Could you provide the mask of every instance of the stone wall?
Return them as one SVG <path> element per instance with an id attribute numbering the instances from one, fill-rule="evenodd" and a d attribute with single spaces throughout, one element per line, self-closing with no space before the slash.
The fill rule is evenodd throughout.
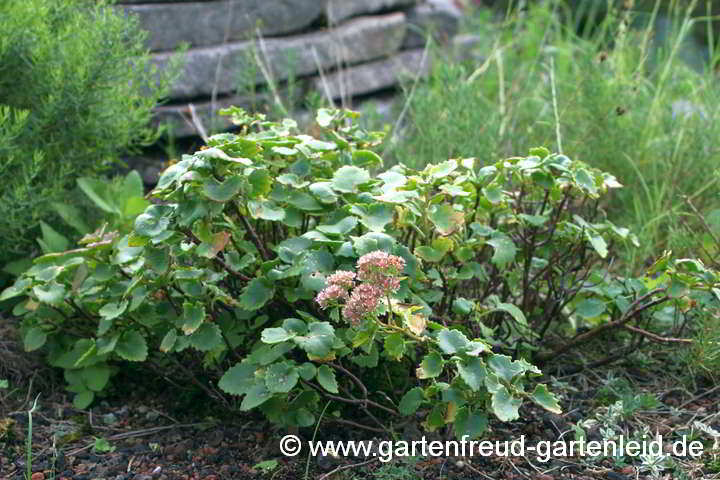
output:
<path id="1" fill-rule="evenodd" d="M 252 101 L 271 102 L 272 96 L 267 86 L 269 79 L 282 90 L 285 81 L 292 78 L 295 87 L 306 93 L 313 89 L 336 102 L 346 102 L 391 88 L 404 76 L 422 74 L 428 70 L 428 57 L 423 55 L 427 32 L 432 32 L 438 43 L 463 42 L 455 37 L 461 12 L 452 0 L 226 0 L 174 2 L 159 0 L 149 3 L 139 0 L 121 0 L 123 4 L 117 7 L 137 17 L 144 28 L 149 31 L 148 46 L 153 53 L 154 63 L 160 68 L 166 68 L 177 48 L 183 44 L 189 45 L 182 74 L 172 88 L 170 103 L 156 108 L 156 121 L 170 123 L 177 137 L 196 135 L 197 131 L 191 120 L 191 110 L 196 116 L 195 123 L 210 127 L 210 120 L 225 122 L 224 117 L 218 118 L 210 112 L 229 105 L 248 106 Z M 256 87 L 260 93 L 252 99 L 237 92 L 240 85 Z M 215 129 L 224 128 L 227 124 L 215 123 Z"/>

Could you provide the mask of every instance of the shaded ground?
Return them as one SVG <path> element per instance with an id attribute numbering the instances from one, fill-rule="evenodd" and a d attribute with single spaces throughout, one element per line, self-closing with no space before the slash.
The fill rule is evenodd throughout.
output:
<path id="1" fill-rule="evenodd" d="M 296 433 L 305 440 L 312 439 L 313 429 L 301 429 L 298 433 L 274 429 L 258 416 L 236 414 L 207 400 L 205 393 L 171 387 L 155 378 L 120 378 L 110 396 L 86 411 L 74 410 L 55 371 L 40 367 L 15 390 L 0 390 L 0 479 L 23 480 L 26 462 L 27 412 L 39 392 L 38 408 L 33 416 L 32 461 L 33 480 L 52 479 L 84 480 L 219 479 L 305 479 L 307 452 L 290 459 L 279 452 L 279 438 L 288 433 Z M 605 428 L 629 436 L 646 428 L 670 440 L 689 433 L 704 443 L 705 454 L 698 459 L 678 458 L 674 467 L 659 471 L 656 477 L 639 459 L 626 463 L 577 457 L 556 459 L 543 464 L 534 458 L 497 457 L 403 458 L 385 464 L 376 457 L 337 458 L 332 456 L 313 458 L 309 461 L 308 479 L 530 479 L 546 480 L 557 479 L 720 479 L 720 451 L 713 451 L 712 434 L 699 432 L 696 422 L 720 431 L 720 386 L 704 384 L 691 391 L 668 371 L 649 372 L 618 367 L 550 378 L 551 389 L 562 394 L 563 415 L 555 415 L 523 406 L 522 420 L 508 424 L 492 423 L 489 439 L 504 441 L 526 436 L 527 446 L 542 440 L 573 439 L 578 425 L 582 425 L 588 439 L 600 439 Z M 380 440 L 375 434 L 323 422 L 316 437 L 323 440 Z M 415 426 L 398 432 L 397 440 L 415 440 L 421 435 Z M 620 399 L 627 414 L 613 419 L 608 406 Z M 429 440 L 446 438 L 438 432 L 428 435 Z M 581 423 L 589 419 L 597 420 L 598 424 Z M 13 348 L 5 344 L 5 356 Z M 8 363 L 0 373 L 8 374 Z"/>

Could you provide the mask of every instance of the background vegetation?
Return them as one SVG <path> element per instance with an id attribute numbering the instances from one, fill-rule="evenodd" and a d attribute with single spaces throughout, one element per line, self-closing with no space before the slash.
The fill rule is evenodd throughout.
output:
<path id="1" fill-rule="evenodd" d="M 0 249 L 0 267 L 12 260 L 31 255 L 40 249 L 35 238 L 53 226 L 59 227 L 59 216 L 81 218 L 87 214 L 70 208 L 80 200 L 73 191 L 77 177 L 107 169 L 117 159 L 120 153 L 152 142 L 156 137 L 150 126 L 151 109 L 165 94 L 170 74 L 159 75 L 151 67 L 144 48 L 145 34 L 132 19 L 119 14 L 104 2 L 49 0 L 7 0 L 0 4 L 0 167 L 4 185 L 0 194 L 0 228 L 4 240 Z M 55 202 L 62 202 L 61 212 L 51 206 Z"/>
<path id="2" fill-rule="evenodd" d="M 704 51 L 694 48 L 693 28 L 706 27 L 712 32 L 712 24 L 700 17 L 689 17 L 697 2 L 690 5 L 679 2 L 656 2 L 648 12 L 629 11 L 618 5 L 604 15 L 592 15 L 593 9 L 568 8 L 564 2 L 533 2 L 525 8 L 508 9 L 504 21 L 491 22 L 487 11 L 483 10 L 465 28 L 470 32 L 479 34 L 482 44 L 479 51 L 487 54 L 484 63 L 454 61 L 450 56 L 437 59 L 429 81 L 423 82 L 409 98 L 409 122 L 404 134 L 392 151 L 396 161 L 419 167 L 434 159 L 478 155 L 489 160 L 521 152 L 536 145 L 545 145 L 616 175 L 629 188 L 617 193 L 608 205 L 612 217 L 628 225 L 640 238 L 641 248 L 624 256 L 630 268 L 641 266 L 666 248 L 700 254 L 698 238 L 689 239 L 682 229 L 690 214 L 685 199 L 686 195 L 700 211 L 708 214 L 708 222 L 718 231 L 718 177 L 712 174 L 720 163 L 720 151 L 715 140 L 720 132 L 720 99 L 714 66 L 719 56 L 712 40 Z M 709 236 L 705 235 L 702 242 L 713 253 Z M 667 16 L 660 16 L 661 3 Z"/>

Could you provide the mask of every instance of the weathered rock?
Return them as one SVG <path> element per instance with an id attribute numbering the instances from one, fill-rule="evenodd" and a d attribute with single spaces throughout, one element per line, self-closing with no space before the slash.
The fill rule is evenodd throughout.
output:
<path id="1" fill-rule="evenodd" d="M 188 104 L 180 105 L 167 105 L 156 108 L 153 120 L 156 125 L 162 124 L 171 127 L 174 138 L 182 138 L 194 136 L 199 136 L 197 130 L 193 125 Z M 365 113 L 369 116 L 388 122 L 392 120 L 392 112 L 397 96 L 387 94 L 351 103 L 347 106 Z M 232 126 L 229 117 L 216 115 L 211 122 L 211 102 L 203 102 L 193 104 L 196 116 L 200 124 L 206 129 L 208 134 L 229 130 Z M 232 106 L 238 106 L 248 110 L 261 111 L 268 110 L 273 98 L 266 94 L 261 94 L 255 98 L 239 96 L 230 96 L 216 100 L 215 110 Z M 144 163 L 137 159 L 128 159 L 131 169 L 137 169 L 147 184 L 153 184 L 156 180 L 161 169 L 157 161 Z M 293 116 L 303 129 L 313 121 L 312 113 L 305 110 L 293 112 Z"/>
<path id="2" fill-rule="evenodd" d="M 462 11 L 456 6 L 452 0 L 428 0 L 426 3 L 413 7 L 408 13 L 407 19 L 408 23 L 408 31 L 407 36 L 403 44 L 403 48 L 414 48 L 421 47 L 425 44 L 427 35 L 432 34 L 434 39 L 441 43 L 447 43 L 458 31 L 460 19 L 463 15 Z"/>
<path id="3" fill-rule="evenodd" d="M 323 2 L 316 0 L 230 0 L 226 1 L 176 3 L 151 3 L 139 5 L 125 5 L 121 7 L 129 14 L 136 15 L 142 27 L 149 32 L 149 48 L 154 51 L 172 50 L 187 41 L 191 46 L 217 45 L 228 41 L 252 38 L 257 26 L 263 35 L 275 35 L 296 32 L 309 25 L 323 13 Z"/>
<path id="4" fill-rule="evenodd" d="M 430 58 L 426 55 L 423 63 L 423 48 L 401 52 L 388 59 L 376 61 L 344 69 L 339 70 L 322 78 L 317 78 L 312 81 L 313 88 L 334 99 L 343 98 L 349 98 L 374 92 L 388 88 L 398 84 L 403 78 L 413 78 L 419 73 L 424 76 L 428 74 Z"/>
<path id="5" fill-rule="evenodd" d="M 165 105 L 154 108 L 153 122 L 157 125 L 164 125 L 168 127 L 172 136 L 179 138 L 193 136 L 199 136 L 198 128 L 193 120 L 189 103 L 184 103 L 180 105 Z M 212 102 L 203 102 L 193 103 L 197 123 L 208 133 L 230 129 L 232 124 L 229 117 L 216 114 L 211 116 Z M 255 111 L 261 110 L 269 103 L 269 96 L 262 94 L 254 98 L 247 96 L 229 96 L 217 99 L 215 103 L 215 111 L 232 106 L 236 106 Z"/>
<path id="6" fill-rule="evenodd" d="M 412 5 L 418 3 L 418 0 L 326 0 L 327 4 L 326 9 L 326 15 L 328 22 L 332 25 L 354 16 L 407 7 Z"/>
<path id="7" fill-rule="evenodd" d="M 386 15 L 357 18 L 328 31 L 303 35 L 285 39 L 273 38 L 258 42 L 250 41 L 229 43 L 224 45 L 192 49 L 187 52 L 184 70 L 171 89 L 170 98 L 191 98 L 210 94 L 214 90 L 220 94 L 236 90 L 241 75 L 254 77 L 257 84 L 266 82 L 262 71 L 257 67 L 256 56 L 269 66 L 270 74 L 275 81 L 285 80 L 291 76 L 302 76 L 314 73 L 320 68 L 327 69 L 341 64 L 350 65 L 376 59 L 390 54 L 398 50 L 406 35 L 406 22 L 404 13 L 395 13 Z M 153 61 L 161 69 L 167 67 L 172 57 L 170 53 L 154 54 Z"/>
<path id="8" fill-rule="evenodd" d="M 453 51 L 456 59 L 463 60 L 473 59 L 478 63 L 483 63 L 486 59 L 479 50 L 478 47 L 482 45 L 482 39 L 480 36 L 472 34 L 462 34 L 453 37 L 452 42 Z"/>

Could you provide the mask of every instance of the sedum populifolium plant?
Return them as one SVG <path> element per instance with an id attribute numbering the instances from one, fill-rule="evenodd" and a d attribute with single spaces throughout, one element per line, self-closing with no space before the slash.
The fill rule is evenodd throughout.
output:
<path id="1" fill-rule="evenodd" d="M 352 123 L 355 112 L 320 109 L 316 119 L 322 138 L 296 133 L 293 120 L 276 123 L 230 108 L 239 132 L 213 136 L 208 146 L 165 170 L 153 192 L 154 202 L 136 218 L 130 235 L 104 229 L 86 236 L 77 249 L 41 256 L 0 298 L 27 297 L 13 311 L 22 318 L 26 350 L 44 349 L 51 365 L 62 368 L 78 407 L 88 406 L 105 388 L 122 361 L 153 362 L 169 374 L 177 368 L 218 400 L 226 399 L 215 387 L 241 398 L 241 410 L 258 409 L 277 424 L 307 426 L 317 421 L 323 407 L 331 400 L 330 420 L 383 432 L 420 416 L 429 431 L 451 424 L 456 434 L 481 435 L 491 414 L 504 421 L 516 419 L 524 399 L 558 412 L 557 398 L 531 378 L 541 373 L 533 361 L 548 361 L 605 333 L 633 327 L 632 335 L 661 335 L 672 331 L 677 322 L 656 322 L 656 315 L 690 315 L 692 293 L 717 287 L 718 275 L 697 261 L 674 261 L 665 256 L 644 279 L 617 279 L 608 272 L 612 242 L 633 241 L 634 236 L 604 219 L 599 197 L 619 184 L 612 176 L 543 149 L 485 166 L 475 159 L 453 159 L 418 171 L 399 165 L 377 174 L 383 162 L 373 150 L 383 138 Z"/>

